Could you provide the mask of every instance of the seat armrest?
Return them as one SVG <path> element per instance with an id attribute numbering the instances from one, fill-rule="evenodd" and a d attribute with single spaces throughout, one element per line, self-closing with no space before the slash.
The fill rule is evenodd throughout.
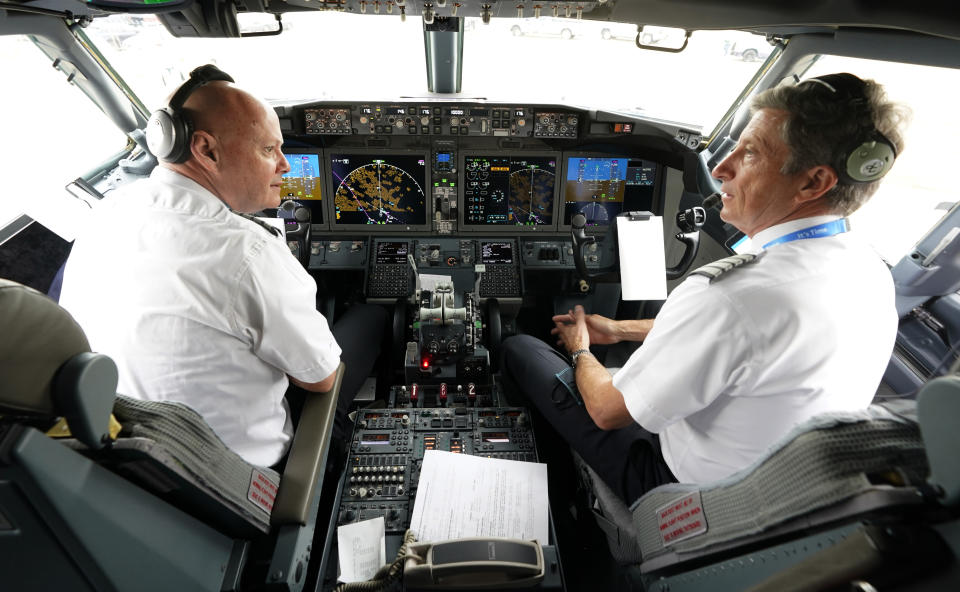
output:
<path id="1" fill-rule="evenodd" d="M 333 386 L 329 391 L 321 393 L 310 393 L 305 398 L 300 420 L 296 428 L 271 516 L 271 525 L 299 524 L 306 525 L 310 502 L 316 493 L 317 481 L 323 473 L 330 447 L 330 442 L 345 365 L 342 361 L 337 370 Z"/>

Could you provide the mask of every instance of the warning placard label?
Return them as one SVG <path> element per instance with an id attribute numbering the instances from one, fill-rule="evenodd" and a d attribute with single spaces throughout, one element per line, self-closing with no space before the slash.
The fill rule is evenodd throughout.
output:
<path id="1" fill-rule="evenodd" d="M 269 514 L 271 514 L 278 489 L 277 484 L 272 481 L 267 475 L 255 469 L 251 472 L 251 480 L 248 492 L 248 499 Z"/>
<path id="2" fill-rule="evenodd" d="M 699 490 L 685 495 L 657 509 L 656 511 L 660 535 L 664 546 L 668 546 L 679 541 L 707 532 L 707 525 L 703 510 Z"/>

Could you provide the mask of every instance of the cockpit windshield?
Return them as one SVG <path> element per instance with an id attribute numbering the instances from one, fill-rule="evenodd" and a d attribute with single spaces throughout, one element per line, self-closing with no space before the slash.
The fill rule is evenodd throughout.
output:
<path id="1" fill-rule="evenodd" d="M 451 98 L 562 104 L 644 116 L 696 126 L 709 133 L 774 48 L 761 36 L 738 31 L 694 31 L 683 52 L 654 51 L 680 47 L 684 41 L 683 30 L 648 27 L 638 36 L 655 50 L 638 49 L 636 25 L 543 16 L 523 19 L 496 18 L 486 25 L 477 17 L 465 17 L 461 92 L 442 96 Z M 97 19 L 85 31 L 150 109 L 162 105 L 169 92 L 186 78 L 191 68 L 207 62 L 216 64 L 249 90 L 276 102 L 314 100 L 388 100 L 429 96 L 424 55 L 424 33 L 421 18 L 312 12 L 284 14 L 281 35 L 239 39 L 173 38 L 155 16 L 118 15 Z M 276 30 L 276 21 L 267 14 L 265 20 L 249 29 Z M 357 31 L 363 31 L 363 40 L 357 38 Z"/>

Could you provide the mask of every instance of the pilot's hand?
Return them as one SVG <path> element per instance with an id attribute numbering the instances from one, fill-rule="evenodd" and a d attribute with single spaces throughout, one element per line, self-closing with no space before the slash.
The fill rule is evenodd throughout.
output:
<path id="1" fill-rule="evenodd" d="M 586 316 L 582 306 L 578 305 L 565 315 L 557 315 L 553 317 L 555 328 L 551 330 L 551 334 L 556 335 L 558 339 L 557 344 L 563 346 L 569 353 L 582 349 L 589 349 L 591 342 L 590 333 L 586 321 Z"/>
<path id="2" fill-rule="evenodd" d="M 622 340 L 618 331 L 617 324 L 619 322 L 597 314 L 585 314 L 584 318 L 588 332 L 590 343 L 598 345 L 607 345 L 617 343 Z M 560 315 L 555 315 L 552 319 L 554 323 L 574 323 L 575 321 L 572 313 Z M 576 307 L 583 310 L 581 306 Z"/>

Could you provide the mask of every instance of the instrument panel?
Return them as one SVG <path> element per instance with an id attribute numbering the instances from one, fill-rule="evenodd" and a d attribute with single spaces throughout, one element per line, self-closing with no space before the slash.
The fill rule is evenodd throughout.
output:
<path id="1" fill-rule="evenodd" d="M 309 270 L 363 270 L 366 298 L 385 299 L 405 297 L 415 292 L 411 261 L 421 273 L 439 272 L 452 276 L 458 290 L 470 290 L 482 298 L 521 298 L 529 270 L 574 269 L 571 223 L 576 214 L 584 215 L 587 232 L 601 239 L 585 248 L 585 265 L 599 270 L 614 264 L 612 241 L 603 238 L 619 214 L 630 211 L 663 212 L 667 167 L 680 168 L 692 132 L 659 122 L 550 105 L 420 101 L 413 102 L 314 103 L 276 108 L 285 140 L 283 149 L 292 169 L 283 176 L 282 205 L 270 214 L 285 218 L 288 243 Z"/>
<path id="2" fill-rule="evenodd" d="M 283 149 L 292 167 L 284 177 L 283 197 L 310 212 L 310 224 L 318 231 L 361 230 L 365 233 L 415 231 L 448 234 L 463 232 L 489 233 L 566 232 L 575 213 L 585 214 L 589 231 L 602 232 L 621 211 L 662 211 L 664 176 L 662 155 L 672 156 L 675 168 L 693 132 L 666 123 L 549 105 L 427 102 L 361 103 L 314 103 L 276 108 L 285 140 Z M 663 144 L 652 154 L 639 148 L 652 138 Z"/>

